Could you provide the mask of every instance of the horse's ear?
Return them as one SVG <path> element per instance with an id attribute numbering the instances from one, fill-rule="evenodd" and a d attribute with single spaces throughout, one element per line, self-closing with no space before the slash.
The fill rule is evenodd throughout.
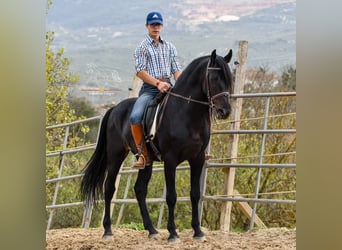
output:
<path id="1" fill-rule="evenodd" d="M 227 63 L 229 63 L 232 57 L 232 49 L 230 49 L 229 53 L 224 57 L 224 61 Z"/>
<path id="2" fill-rule="evenodd" d="M 216 59 L 216 49 L 214 49 L 211 54 L 210 61 L 212 65 L 213 61 L 214 63 Z"/>

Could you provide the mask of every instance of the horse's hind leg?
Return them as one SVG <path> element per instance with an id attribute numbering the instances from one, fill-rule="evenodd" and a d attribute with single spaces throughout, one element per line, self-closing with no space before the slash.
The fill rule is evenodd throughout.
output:
<path id="1" fill-rule="evenodd" d="M 134 188 L 136 196 L 139 206 L 141 215 L 143 220 L 144 228 L 149 231 L 149 238 L 155 237 L 158 233 L 158 232 L 154 227 L 147 208 L 146 201 L 147 192 L 148 184 L 150 180 L 152 173 L 152 166 L 150 166 L 143 169 L 139 170 L 137 179 Z"/>
<path id="2" fill-rule="evenodd" d="M 111 201 L 115 191 L 115 182 L 122 163 L 127 155 L 129 153 L 125 152 L 120 153 L 116 156 L 109 159 L 108 160 L 107 166 L 108 172 L 105 184 L 105 190 L 104 194 L 105 202 L 105 213 L 103 221 L 104 233 L 103 237 L 104 239 L 109 238 L 113 235 L 111 228 L 111 216 L 110 211 Z"/>
<path id="3" fill-rule="evenodd" d="M 179 241 L 179 237 L 176 231 L 176 226 L 174 220 L 174 211 L 177 199 L 177 195 L 175 187 L 176 164 L 171 159 L 167 160 L 165 157 L 164 170 L 166 185 L 166 200 L 168 207 L 168 219 L 167 228 L 169 232 L 168 242 L 171 243 L 175 243 Z"/>
<path id="4" fill-rule="evenodd" d="M 200 225 L 199 211 L 200 189 L 200 179 L 203 168 L 204 160 L 204 154 L 203 152 L 203 156 L 200 157 L 195 159 L 189 160 L 189 163 L 191 167 L 191 188 L 190 195 L 192 207 L 192 220 L 191 224 L 194 230 L 194 234 L 193 236 L 195 240 L 199 240 L 201 241 L 205 239 L 204 233 L 202 231 Z"/>

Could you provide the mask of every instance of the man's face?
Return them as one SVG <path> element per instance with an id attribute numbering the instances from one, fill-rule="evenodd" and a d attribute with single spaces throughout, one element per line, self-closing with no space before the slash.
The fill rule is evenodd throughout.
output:
<path id="1" fill-rule="evenodd" d="M 163 25 L 158 23 L 155 23 L 151 24 L 146 24 L 146 28 L 148 29 L 148 33 L 151 37 L 155 39 L 159 38 L 160 35 L 163 27 Z"/>

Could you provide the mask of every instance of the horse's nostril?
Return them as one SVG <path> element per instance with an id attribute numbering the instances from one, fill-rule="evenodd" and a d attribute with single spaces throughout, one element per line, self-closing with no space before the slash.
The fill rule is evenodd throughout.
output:
<path id="1" fill-rule="evenodd" d="M 216 117 L 219 119 L 224 119 L 228 117 L 230 113 L 230 110 L 226 109 L 217 109 L 216 112 Z"/>

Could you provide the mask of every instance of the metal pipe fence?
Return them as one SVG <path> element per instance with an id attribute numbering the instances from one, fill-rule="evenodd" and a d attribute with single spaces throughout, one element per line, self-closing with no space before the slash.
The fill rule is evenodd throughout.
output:
<path id="1" fill-rule="evenodd" d="M 49 210 L 49 217 L 47 223 L 47 230 L 51 229 L 51 226 L 54 214 L 54 210 L 58 208 L 74 206 L 78 206 L 83 204 L 83 202 L 78 202 L 66 204 L 56 204 L 58 194 L 60 185 L 61 182 L 78 178 L 80 178 L 84 175 L 81 174 L 69 176 L 62 176 L 63 168 L 64 167 L 65 155 L 74 153 L 79 152 L 91 150 L 95 149 L 96 145 L 89 145 L 79 148 L 74 148 L 68 149 L 67 146 L 68 139 L 69 137 L 70 127 L 81 124 L 82 123 L 86 123 L 92 121 L 97 120 L 101 121 L 102 117 L 100 116 L 90 118 L 63 124 L 61 124 L 47 127 L 46 130 L 51 130 L 61 128 L 65 129 L 65 131 L 62 149 L 56 152 L 46 152 L 46 157 L 59 156 L 59 160 L 58 173 L 57 178 L 47 179 L 46 184 L 52 183 L 56 183 L 53 197 L 51 205 L 46 205 L 46 209 Z M 98 131 L 99 134 L 99 128 Z"/>
<path id="2" fill-rule="evenodd" d="M 208 201 L 254 202 L 252 216 L 250 222 L 250 229 L 254 228 L 253 227 L 256 213 L 257 203 L 270 203 L 295 204 L 296 200 L 267 199 L 259 198 L 260 181 L 262 174 L 262 169 L 273 168 L 296 169 L 296 163 L 267 164 L 263 162 L 263 158 L 264 154 L 266 135 L 279 134 L 296 134 L 296 129 L 291 128 L 287 129 L 267 129 L 270 100 L 271 97 L 277 97 L 296 96 L 296 92 L 277 92 L 275 93 L 237 94 L 231 95 L 231 98 L 266 98 L 265 110 L 263 120 L 263 128 L 258 130 L 240 130 L 236 131 L 230 130 L 213 130 L 212 135 L 220 134 L 221 135 L 244 134 L 260 134 L 262 137 L 259 152 L 259 159 L 258 163 L 219 163 L 210 161 L 206 161 L 204 171 L 202 178 L 202 192 L 201 202 Z M 231 196 L 210 196 L 205 194 L 206 186 L 206 174 L 208 169 L 213 169 L 216 168 L 257 168 L 256 184 L 253 196 L 253 198 L 247 198 Z M 60 204 L 56 203 L 61 183 L 82 177 L 82 173 L 68 176 L 62 176 L 64 164 L 65 155 L 85 151 L 95 150 L 96 144 L 86 145 L 82 147 L 74 148 L 67 148 L 67 144 L 70 127 L 95 120 L 99 121 L 98 132 L 102 120 L 102 116 L 94 117 L 74 122 L 47 127 L 46 130 L 52 130 L 57 128 L 61 128 L 65 129 L 65 133 L 62 150 L 52 152 L 46 152 L 46 157 L 59 156 L 59 167 L 57 177 L 46 180 L 46 184 L 55 183 L 54 195 L 51 204 L 46 204 L 46 209 L 49 213 L 49 217 L 47 223 L 47 231 L 51 228 L 53 218 L 55 209 L 59 209 L 67 207 L 84 206 L 83 201 Z M 162 215 L 163 217 L 164 206 L 166 202 L 165 197 L 165 186 L 164 188 L 163 197 L 157 198 L 148 198 L 146 203 L 162 203 L 158 221 L 158 228 L 160 227 Z M 91 219 L 91 208 L 84 208 L 84 212 L 82 225 L 87 228 Z M 112 203 L 119 204 L 137 204 L 136 199 L 127 199 L 125 196 L 124 199 L 113 198 Z M 121 169 L 118 175 L 129 175 L 136 174 L 139 170 L 131 169 Z M 178 197 L 177 202 L 190 202 L 190 197 Z M 177 168 L 177 172 L 191 169 L 186 165 L 182 165 Z M 161 172 L 165 169 L 161 167 L 154 167 L 152 172 Z M 123 209 L 121 209 L 120 213 L 123 213 Z M 117 224 L 120 222 L 118 219 Z M 126 188 L 128 188 L 128 182 Z"/>

